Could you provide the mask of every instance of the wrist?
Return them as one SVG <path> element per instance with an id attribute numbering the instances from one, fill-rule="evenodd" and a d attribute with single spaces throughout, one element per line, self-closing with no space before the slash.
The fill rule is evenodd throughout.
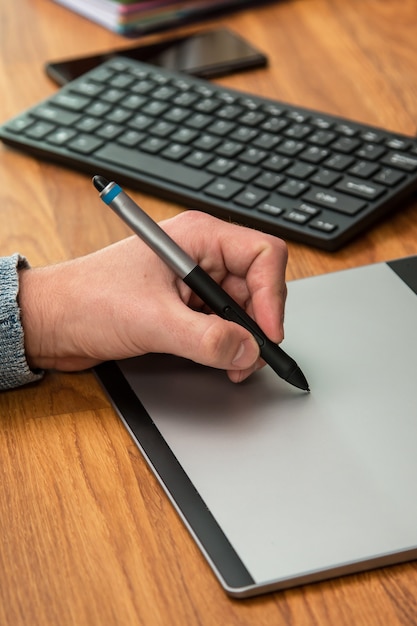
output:
<path id="1" fill-rule="evenodd" d="M 53 273 L 49 268 L 29 269 L 20 270 L 19 283 L 19 303 L 24 334 L 24 344 L 27 361 L 31 369 L 48 369 L 54 367 L 55 341 L 55 335 L 59 313 L 59 294 L 55 292 L 53 285 Z"/>

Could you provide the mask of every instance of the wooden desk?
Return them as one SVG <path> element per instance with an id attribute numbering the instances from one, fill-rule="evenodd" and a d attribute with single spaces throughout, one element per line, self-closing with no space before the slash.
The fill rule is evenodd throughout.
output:
<path id="1" fill-rule="evenodd" d="M 247 601 L 230 600 L 223 592 L 90 372 L 70 375 L 51 373 L 41 384 L 0 394 L 0 624 L 17 626 L 258 625 L 391 626 L 417 624 L 417 563 L 412 563 L 278 593 Z M 417 122 L 417 18 L 415 0 L 293 0 L 239 13 L 217 20 L 244 34 L 270 54 L 270 68 L 223 78 L 225 84 L 410 134 L 415 133 Z M 18 250 L 27 255 L 33 265 L 52 262 L 85 253 L 128 235 L 126 227 L 109 211 L 103 211 L 87 177 L 0 147 L 0 242 L 2 255 Z M 55 88 L 41 69 L 45 60 L 89 53 L 131 43 L 46 0 L 1 1 L 0 6 L 0 122 L 52 93 Z M 342 251 L 331 254 L 290 243 L 289 279 L 417 253 L 417 203 L 415 199 Z M 134 196 L 158 219 L 177 213 L 181 207 L 135 192 Z"/>

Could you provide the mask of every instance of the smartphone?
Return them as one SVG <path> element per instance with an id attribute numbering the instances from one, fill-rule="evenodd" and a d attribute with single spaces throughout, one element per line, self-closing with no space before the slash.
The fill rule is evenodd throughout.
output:
<path id="1" fill-rule="evenodd" d="M 97 55 L 45 63 L 45 72 L 57 85 L 62 86 L 105 61 L 115 56 L 124 56 L 149 63 L 153 65 L 183 72 L 205 78 L 212 78 L 247 69 L 267 66 L 267 56 L 246 41 L 242 37 L 227 29 L 223 28 L 171 39 L 167 39 L 154 44 L 113 50 Z"/>

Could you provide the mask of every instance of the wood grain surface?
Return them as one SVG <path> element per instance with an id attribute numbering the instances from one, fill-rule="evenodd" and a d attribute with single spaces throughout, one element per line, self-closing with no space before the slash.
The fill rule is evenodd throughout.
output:
<path id="1" fill-rule="evenodd" d="M 1 626 L 206 626 L 401 626 L 417 624 L 417 565 L 413 562 L 242 601 L 227 598 L 90 371 L 76 374 L 50 373 L 41 384 L 0 393 L 0 620 Z M 415 134 L 417 125 L 417 12 L 415 0 L 284 0 L 211 20 L 204 27 L 222 24 L 238 31 L 269 55 L 269 67 L 222 78 L 219 83 L 409 134 Z M 109 211 L 104 210 L 85 175 L 34 159 L 0 145 L 0 246 L 3 255 L 19 250 L 34 265 L 55 262 L 88 252 L 127 236 L 129 230 Z M 44 62 L 134 44 L 48 0 L 1 0 L 0 5 L 0 123 L 53 93 L 56 88 L 43 71 Z M 327 253 L 289 242 L 288 280 L 417 253 L 417 201 L 413 197 L 380 223 L 337 253 Z M 132 194 L 156 220 L 177 214 L 185 208 L 132 190 Z M 180 30 L 184 33 L 202 29 L 200 25 Z"/>

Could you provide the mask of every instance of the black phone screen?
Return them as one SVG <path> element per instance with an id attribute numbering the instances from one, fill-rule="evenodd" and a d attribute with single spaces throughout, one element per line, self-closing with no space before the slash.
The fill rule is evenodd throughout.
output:
<path id="1" fill-rule="evenodd" d="M 61 86 L 90 70 L 106 60 L 115 56 L 124 56 L 146 62 L 157 66 L 179 71 L 206 78 L 219 76 L 245 69 L 265 66 L 268 58 L 261 52 L 242 38 L 228 29 L 223 28 L 215 30 L 202 32 L 178 38 L 165 40 L 155 44 L 119 49 L 93 56 L 49 62 L 44 66 L 49 77 Z"/>

